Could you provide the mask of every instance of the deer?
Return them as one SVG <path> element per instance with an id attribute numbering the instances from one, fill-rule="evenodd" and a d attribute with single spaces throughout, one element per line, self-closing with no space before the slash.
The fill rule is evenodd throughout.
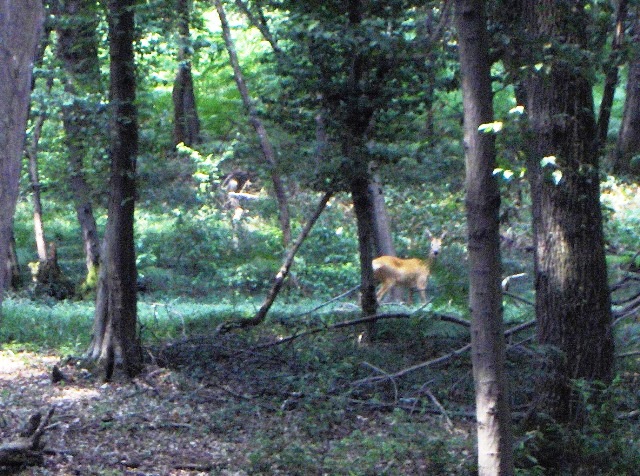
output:
<path id="1" fill-rule="evenodd" d="M 440 251 L 443 240 L 447 232 L 445 231 L 438 237 L 431 234 L 431 232 L 427 229 L 424 234 L 430 239 L 430 252 L 428 257 L 424 260 L 415 258 L 405 259 L 392 256 L 380 256 L 372 261 L 372 265 L 374 273 L 374 279 L 382 284 L 376 295 L 378 302 L 382 299 L 391 288 L 395 286 L 401 286 L 409 289 L 409 304 L 412 300 L 413 290 L 418 290 L 423 303 L 427 303 L 426 294 L 426 288 L 433 264 Z"/>

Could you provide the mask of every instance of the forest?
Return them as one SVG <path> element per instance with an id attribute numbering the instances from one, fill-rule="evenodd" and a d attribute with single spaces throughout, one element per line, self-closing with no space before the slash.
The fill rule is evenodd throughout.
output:
<path id="1" fill-rule="evenodd" d="M 0 3 L 0 439 L 0 474 L 41 475 L 638 475 L 640 462 L 640 1 L 636 0 L 363 0 L 298 2 L 287 0 L 8 0 Z"/>

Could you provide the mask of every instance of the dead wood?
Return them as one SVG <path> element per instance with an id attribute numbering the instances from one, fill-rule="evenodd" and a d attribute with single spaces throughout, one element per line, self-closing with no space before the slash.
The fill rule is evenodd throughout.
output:
<path id="1" fill-rule="evenodd" d="M 268 312 L 280 291 L 288 275 L 296 253 L 308 235 L 323 211 L 332 195 L 332 192 L 326 192 L 322 197 L 317 206 L 313 214 L 308 221 L 295 242 L 288 252 L 280 269 L 274 278 L 272 286 L 264 302 L 254 317 L 250 319 L 245 319 L 222 323 L 216 330 L 215 335 L 226 332 L 235 328 L 241 328 L 252 327 L 258 325 L 264 321 Z"/>
<path id="2" fill-rule="evenodd" d="M 369 377 L 355 381 L 352 385 L 356 386 L 373 384 L 382 381 L 398 379 L 414 371 L 422 369 L 443 363 L 461 355 L 465 353 L 471 349 L 471 344 L 466 344 L 466 345 L 434 359 L 411 366 L 394 373 L 390 373 L 384 372 L 384 375 Z M 513 327 L 504 332 L 504 336 L 507 337 L 516 333 L 527 329 L 531 327 L 535 326 L 535 319 Z"/>
<path id="3" fill-rule="evenodd" d="M 0 444 L 0 467 L 31 466 L 44 464 L 44 445 L 41 440 L 44 433 L 54 412 L 53 406 L 44 418 L 38 413 L 32 415 L 21 430 L 16 438 L 6 443 Z"/>

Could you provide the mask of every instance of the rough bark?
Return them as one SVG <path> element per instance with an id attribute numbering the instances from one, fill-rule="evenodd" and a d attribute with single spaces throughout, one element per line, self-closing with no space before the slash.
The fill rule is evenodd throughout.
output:
<path id="1" fill-rule="evenodd" d="M 248 112 L 250 124 L 254 129 L 258 137 L 264 159 L 269 168 L 275 196 L 278 205 L 280 226 L 283 234 L 283 242 L 286 248 L 291 240 L 291 229 L 287 195 L 280 175 L 277 169 L 276 154 L 263 122 L 259 118 L 258 112 L 250 95 L 240 66 L 224 8 L 220 0 L 216 0 L 215 5 L 221 22 L 222 32 L 232 68 L 234 72 L 234 77 L 245 108 Z"/>
<path id="2" fill-rule="evenodd" d="M 499 219 L 500 195 L 493 171 L 495 167 L 495 139 L 493 134 L 479 131 L 481 125 L 493 122 L 493 110 L 488 41 L 483 3 L 479 0 L 455 0 L 456 25 L 458 30 L 464 114 L 464 138 L 466 162 L 466 197 L 469 261 L 469 303 L 472 321 L 471 334 L 473 371 L 475 386 L 478 447 L 478 475 L 514 475 L 513 449 L 507 380 L 505 374 L 505 345 L 503 335 Z"/>
<path id="3" fill-rule="evenodd" d="M 614 173 L 622 174 L 632 172 L 636 174 L 640 173 L 640 161 L 632 164 L 632 158 L 640 153 L 640 50 L 638 46 L 640 39 L 640 10 L 635 15 L 632 37 L 632 43 L 634 44 L 633 53 L 629 61 L 625 103 L 622 122 L 616 147 L 613 164 Z"/>
<path id="4" fill-rule="evenodd" d="M 135 105 L 135 83 L 133 43 L 134 37 L 134 0 L 109 0 L 109 15 L 110 77 L 110 104 L 112 111 L 112 119 L 110 128 L 111 160 L 110 195 L 104 245 L 102 278 L 97 297 L 93 339 L 87 356 L 104 365 L 106 380 L 111 379 L 115 367 L 122 367 L 129 377 L 133 377 L 141 370 L 142 360 L 140 344 L 137 334 L 137 323 L 136 268 L 133 227 L 134 223 L 136 157 L 138 142 L 137 112 Z"/>
<path id="5" fill-rule="evenodd" d="M 612 376 L 614 345 L 600 201 L 596 125 L 588 64 L 576 63 L 576 55 L 564 55 L 566 45 L 585 45 L 588 19 L 583 9 L 572 4 L 539 0 L 528 3 L 524 18 L 533 38 L 538 39 L 540 45 L 551 44 L 555 54 L 546 71 L 531 75 L 526 82 L 531 141 L 527 166 L 532 191 L 537 329 L 539 343 L 548 349 L 538 385 L 538 414 L 544 413 L 560 423 L 579 424 L 583 419 L 585 409 L 574 393 L 572 381 L 576 379 L 609 382 Z"/>
<path id="6" fill-rule="evenodd" d="M 190 147 L 198 143 L 200 138 L 200 123 L 197 110 L 190 56 L 191 47 L 189 26 L 190 22 L 190 0 L 176 0 L 176 5 L 178 20 L 178 33 L 179 37 L 178 56 L 178 71 L 174 83 L 172 95 L 174 110 L 174 122 L 173 136 L 175 145 L 182 143 Z"/>
<path id="7" fill-rule="evenodd" d="M 7 282 L 6 263 L 9 256 L 9 249 L 13 225 L 13 217 L 17 200 L 21 160 L 24 148 L 25 131 L 32 80 L 32 71 L 34 58 L 42 30 L 44 14 L 40 0 L 0 0 L 0 193 L 0 277 L 0 306 Z"/>

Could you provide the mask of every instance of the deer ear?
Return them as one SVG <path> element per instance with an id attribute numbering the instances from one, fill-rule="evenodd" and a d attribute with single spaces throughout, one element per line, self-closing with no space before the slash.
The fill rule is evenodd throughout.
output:
<path id="1" fill-rule="evenodd" d="M 448 230 L 444 230 L 441 235 L 440 238 L 440 239 L 444 239 L 446 236 L 448 232 Z"/>
<path id="2" fill-rule="evenodd" d="M 432 238 L 433 236 L 429 229 L 427 228 L 425 228 L 425 230 L 424 235 L 428 238 Z"/>

